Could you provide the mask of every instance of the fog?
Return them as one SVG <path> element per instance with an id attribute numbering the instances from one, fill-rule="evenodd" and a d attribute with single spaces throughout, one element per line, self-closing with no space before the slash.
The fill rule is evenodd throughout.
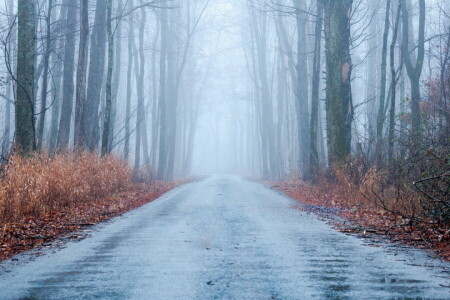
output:
<path id="1" fill-rule="evenodd" d="M 440 149 L 448 143 L 448 99 L 449 3 L 444 0 L 167 0 L 54 0 L 16 1 L 4 0 L 0 8 L 1 74 L 1 128 L 2 156 L 5 161 L 14 150 L 55 152 L 84 149 L 104 155 L 112 153 L 128 161 L 136 172 L 151 172 L 155 178 L 167 180 L 216 173 L 230 173 L 268 179 L 298 177 L 308 180 L 335 163 L 342 162 L 351 157 L 363 160 L 367 166 L 383 167 L 398 158 L 415 155 L 420 147 Z M 433 144 L 423 145 L 425 138 L 433 136 Z"/>

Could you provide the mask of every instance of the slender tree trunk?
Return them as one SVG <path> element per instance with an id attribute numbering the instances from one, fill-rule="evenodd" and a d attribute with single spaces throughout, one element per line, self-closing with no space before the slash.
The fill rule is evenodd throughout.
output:
<path id="1" fill-rule="evenodd" d="M 278 159 L 278 171 L 277 178 L 282 180 L 284 170 L 283 159 L 284 154 L 282 142 L 283 121 L 284 103 L 286 100 L 286 96 L 285 85 L 286 79 L 285 64 L 283 55 L 280 52 L 278 55 L 277 74 L 278 72 L 277 85 L 277 115 L 276 138 L 276 148 Z"/>
<path id="2" fill-rule="evenodd" d="M 16 105 L 15 109 L 16 121 L 16 130 L 15 134 L 18 151 L 24 154 L 30 153 L 36 149 L 35 121 L 34 114 L 34 68 L 36 40 L 35 13 L 35 2 L 27 0 L 18 0 L 18 39 L 17 62 L 17 72 Z"/>
<path id="3" fill-rule="evenodd" d="M 138 170 L 140 166 L 140 162 L 142 137 L 142 130 L 146 119 L 144 113 L 145 108 L 144 105 L 144 90 L 143 83 L 145 67 L 144 42 L 144 29 L 146 21 L 146 13 L 145 8 L 141 8 L 141 17 L 139 31 L 139 46 L 138 50 L 136 54 L 136 67 L 135 71 L 136 81 L 137 96 L 138 100 L 137 109 L 136 132 L 135 151 L 135 169 Z M 139 55 L 139 60 L 138 62 L 137 55 Z"/>
<path id="4" fill-rule="evenodd" d="M 8 4 L 8 12 L 10 16 L 8 19 L 8 25 L 12 31 L 9 39 L 7 42 L 8 55 L 6 58 L 8 62 L 10 69 L 11 73 L 9 77 L 6 94 L 8 98 L 12 100 L 14 97 L 14 83 L 12 78 L 16 77 L 15 70 L 16 70 L 13 57 L 13 53 L 16 53 L 16 44 L 15 25 L 14 2 L 10 1 Z M 5 101 L 5 123 L 4 136 L 5 142 L 4 147 L 2 150 L 2 155 L 5 156 L 6 152 L 10 150 L 11 127 L 11 101 Z"/>
<path id="5" fill-rule="evenodd" d="M 377 117 L 376 147 L 377 166 L 381 168 L 383 161 L 383 132 L 385 117 L 385 108 L 386 86 L 386 80 L 387 58 L 387 47 L 389 32 L 389 26 L 390 28 L 389 20 L 391 5 L 391 0 L 387 0 L 385 14 L 384 29 L 382 50 L 381 67 L 380 98 Z"/>
<path id="6" fill-rule="evenodd" d="M 111 118 L 109 134 L 109 146 L 108 144 L 109 151 L 112 151 L 115 134 L 115 130 L 117 111 L 118 90 L 120 85 L 121 73 L 122 37 L 122 24 L 121 15 L 123 8 L 123 0 L 118 0 L 117 26 L 117 30 L 115 34 L 115 53 L 114 72 L 112 90 L 112 101 Z"/>
<path id="7" fill-rule="evenodd" d="M 46 29 L 45 48 L 43 56 L 43 74 L 41 94 L 41 106 L 40 110 L 38 126 L 37 131 L 37 149 L 41 150 L 44 132 L 45 118 L 47 107 L 48 81 L 49 65 L 51 53 L 51 24 L 52 18 L 53 0 L 48 0 L 48 4 L 46 20 Z"/>
<path id="8" fill-rule="evenodd" d="M 64 59 L 65 45 L 64 30 L 65 30 L 67 15 L 68 7 L 67 5 L 63 5 L 60 7 L 59 20 L 57 24 L 55 32 L 58 36 L 55 40 L 55 49 L 56 47 L 55 55 L 53 55 L 54 60 L 56 60 L 52 69 L 52 80 L 54 83 L 52 87 L 53 91 L 52 98 L 53 96 L 53 101 L 51 113 L 51 117 L 49 139 L 48 143 L 49 151 L 52 152 L 55 150 L 57 144 L 58 130 L 62 92 L 60 88 L 61 86 L 63 66 Z M 66 3 L 70 0 L 64 0 L 64 4 L 68 4 Z"/>
<path id="9" fill-rule="evenodd" d="M 309 118 L 308 95 L 309 95 L 308 88 L 308 73 L 307 58 L 306 35 L 307 35 L 306 28 L 306 17 L 302 12 L 306 10 L 303 1 L 293 0 L 294 6 L 297 10 L 296 16 L 297 32 L 297 74 L 298 84 L 296 107 L 298 122 L 298 129 L 300 157 L 300 170 L 304 180 L 309 180 L 311 176 L 310 171 L 310 132 L 309 128 L 310 124 Z"/>
<path id="10" fill-rule="evenodd" d="M 108 2 L 104 0 L 97 0 L 96 2 L 95 19 L 91 39 L 88 82 L 86 103 L 85 104 L 84 111 L 83 130 L 86 136 L 87 147 L 91 150 L 98 148 L 98 133 L 99 127 L 98 118 L 98 114 L 104 77 L 106 45 L 106 28 L 107 6 Z"/>
<path id="11" fill-rule="evenodd" d="M 409 12 L 405 0 L 401 0 L 402 16 L 403 23 L 402 24 L 403 33 L 402 54 L 405 65 L 411 85 L 411 119 L 413 144 L 414 152 L 417 148 L 417 144 L 421 129 L 421 123 L 420 102 L 421 98 L 420 91 L 420 79 L 423 67 L 425 35 L 424 29 L 425 25 L 425 0 L 419 0 L 419 29 L 417 58 L 414 66 L 412 60 L 409 50 L 409 39 L 410 35 L 409 30 Z"/>
<path id="12" fill-rule="evenodd" d="M 69 144 L 74 96 L 75 53 L 75 36 L 77 21 L 77 15 L 78 11 L 77 4 L 77 0 L 68 0 L 66 2 L 68 6 L 66 31 L 65 34 L 64 62 L 62 103 L 57 145 L 58 149 L 63 149 L 67 148 Z"/>
<path id="13" fill-rule="evenodd" d="M 313 177 L 319 168 L 319 157 L 317 148 L 318 142 L 318 126 L 319 121 L 318 117 L 319 113 L 320 95 L 320 82 L 321 60 L 321 53 L 323 14 L 323 6 L 321 2 L 317 0 L 317 17 L 315 27 L 313 72 L 312 83 L 312 101 L 311 108 L 310 131 L 310 164 L 311 170 L 310 172 Z"/>
<path id="14" fill-rule="evenodd" d="M 251 12 L 255 45 L 256 45 L 256 56 L 255 61 L 257 64 L 257 75 L 259 76 L 261 92 L 260 104 L 258 109 L 260 114 L 260 127 L 262 158 L 263 172 L 263 176 L 270 179 L 276 172 L 277 166 L 275 162 L 274 128 L 273 109 L 271 98 L 267 68 L 267 43 L 266 39 L 267 31 L 267 18 L 265 14 L 256 15 L 256 12 Z"/>
<path id="15" fill-rule="evenodd" d="M 151 161 L 152 159 L 151 165 L 156 167 L 157 163 L 158 138 L 160 130 L 158 125 L 160 120 L 159 119 L 160 115 L 159 114 L 158 87 L 157 75 L 156 66 L 157 62 L 156 57 L 156 51 L 153 51 L 151 60 L 152 88 L 153 93 L 152 94 L 153 99 L 152 112 L 152 132 L 151 155 Z M 160 35 L 160 22 L 157 22 L 157 31 L 155 35 L 155 38 L 153 42 L 153 48 L 157 49 L 158 40 Z"/>
<path id="16" fill-rule="evenodd" d="M 176 78 L 178 70 L 178 64 L 176 59 L 178 54 L 176 34 L 177 33 L 176 12 L 172 10 L 169 13 L 169 20 L 168 35 L 169 33 L 167 52 L 167 75 L 166 86 L 167 90 L 166 94 L 167 110 L 168 115 L 166 121 L 167 130 L 166 139 L 167 159 L 166 163 L 165 180 L 169 180 L 172 178 L 173 170 L 173 165 L 175 157 L 176 128 L 177 124 L 176 111 L 178 93 L 177 88 Z"/>
<path id="17" fill-rule="evenodd" d="M 90 0 L 80 0 L 80 35 L 78 61 L 76 80 L 76 97 L 75 118 L 74 141 L 75 147 L 84 148 L 87 146 L 87 136 L 84 130 L 85 116 L 86 90 L 86 77 L 88 50 L 89 24 L 88 5 Z"/>
<path id="18" fill-rule="evenodd" d="M 447 69 L 449 64 L 450 58 L 450 25 L 448 27 L 446 46 L 443 57 L 441 62 L 440 77 L 440 96 L 443 103 L 443 115 L 446 125 L 446 131 L 448 136 L 450 132 L 450 113 L 448 109 L 448 89 L 449 83 L 448 81 L 450 78 L 448 75 L 448 71 Z"/>
<path id="19" fill-rule="evenodd" d="M 390 47 L 390 59 L 391 83 L 391 95 L 389 119 L 389 125 L 388 148 L 388 161 L 391 162 L 393 161 L 394 148 L 395 130 L 395 122 L 396 100 L 396 90 L 397 80 L 396 76 L 397 76 L 395 68 L 395 47 L 397 39 L 399 24 L 400 17 L 401 13 L 401 5 L 400 3 L 397 10 L 397 14 L 393 31 L 393 35 Z"/>
<path id="20" fill-rule="evenodd" d="M 167 130 L 166 126 L 167 118 L 166 87 L 166 69 L 167 47 L 167 34 L 168 30 L 167 17 L 167 10 L 161 10 L 160 18 L 161 20 L 161 41 L 160 64 L 160 80 L 159 84 L 160 88 L 159 106 L 160 132 L 159 151 L 158 170 L 158 175 L 160 179 L 165 179 L 166 175 L 167 157 L 167 151 L 166 140 Z"/>
<path id="21" fill-rule="evenodd" d="M 109 144 L 111 116 L 112 102 L 112 84 L 114 56 L 114 36 L 112 30 L 112 0 L 108 0 L 107 7 L 107 25 L 108 47 L 108 55 L 106 87 L 105 109 L 103 126 L 102 143 L 101 152 L 102 156 L 109 153 Z"/>
<path id="22" fill-rule="evenodd" d="M 134 13 L 131 13 L 129 18 L 128 27 L 128 56 L 127 79 L 127 90 L 126 103 L 125 126 L 125 134 L 124 155 L 125 159 L 129 159 L 131 128 L 130 130 L 131 108 L 132 84 L 132 75 L 134 59 L 134 46 L 135 41 L 134 34 Z M 128 11 L 132 11 L 134 8 L 134 1 L 130 0 L 128 4 Z"/>

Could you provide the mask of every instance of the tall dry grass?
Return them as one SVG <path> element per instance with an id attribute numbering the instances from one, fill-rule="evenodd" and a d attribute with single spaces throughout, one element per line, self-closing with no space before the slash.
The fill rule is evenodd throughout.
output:
<path id="1" fill-rule="evenodd" d="M 448 166 L 438 160 L 428 160 L 421 165 L 414 162 L 397 162 L 384 169 L 378 169 L 374 167 L 368 168 L 359 160 L 351 156 L 345 164 L 331 166 L 329 173 L 325 173 L 318 176 L 319 187 L 326 191 L 332 191 L 338 194 L 343 204 L 349 207 L 357 207 L 379 209 L 410 220 L 416 222 L 433 222 L 450 224 L 450 202 L 448 196 L 450 185 L 448 173 Z M 415 187 L 416 180 L 421 177 L 435 178 L 439 184 L 421 187 L 423 189 L 428 188 L 425 193 L 420 191 Z M 440 176 L 432 176 L 432 174 L 445 174 Z"/>
<path id="2" fill-rule="evenodd" d="M 107 197 L 126 188 L 131 183 L 132 173 L 127 163 L 112 155 L 101 157 L 94 153 L 83 152 L 74 154 L 70 153 L 53 155 L 43 154 L 37 154 L 26 158 L 17 155 L 11 156 L 8 162 L 3 168 L 0 180 L 0 223 L 16 222 L 28 216 L 38 217 L 56 210 L 74 206 L 80 203 L 88 203 L 97 199 Z"/>

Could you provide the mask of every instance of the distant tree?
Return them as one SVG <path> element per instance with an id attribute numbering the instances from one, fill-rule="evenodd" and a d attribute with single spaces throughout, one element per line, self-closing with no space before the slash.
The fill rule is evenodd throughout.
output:
<path id="1" fill-rule="evenodd" d="M 45 119 L 47 108 L 48 82 L 49 77 L 50 57 L 52 52 L 51 45 L 51 40 L 52 38 L 51 33 L 52 16 L 53 4 L 53 0 L 48 0 L 48 6 L 45 18 L 46 20 L 45 24 L 46 28 L 45 37 L 45 43 L 43 57 L 43 72 L 41 94 L 41 106 L 39 115 L 39 119 L 37 131 L 37 148 L 41 150 L 43 138 L 44 132 Z"/>
<path id="2" fill-rule="evenodd" d="M 95 19 L 91 37 L 90 48 L 90 53 L 88 77 L 87 96 L 84 108 L 83 131 L 86 137 L 87 146 L 91 150 L 98 149 L 99 135 L 98 111 L 100 105 L 101 93 L 104 80 L 105 63 L 106 43 L 107 5 L 109 1 L 101 0 L 96 0 Z"/>
<path id="3" fill-rule="evenodd" d="M 390 24 L 389 21 L 391 6 L 391 0 L 387 0 L 386 5 L 385 14 L 384 29 L 382 47 L 381 71 L 380 94 L 379 104 L 377 118 L 376 146 L 376 150 L 377 166 L 381 167 L 383 158 L 382 154 L 383 148 L 383 131 L 385 119 L 386 78 L 387 76 L 386 72 L 387 66 L 387 48 Z"/>
<path id="4" fill-rule="evenodd" d="M 81 0 L 80 15 L 80 34 L 79 49 L 77 70 L 76 79 L 76 95 L 75 118 L 74 141 L 74 146 L 84 148 L 87 144 L 86 134 L 83 125 L 85 117 L 86 88 L 86 73 L 87 65 L 88 47 L 89 29 L 88 0 Z"/>
<path id="5" fill-rule="evenodd" d="M 323 7 L 322 3 L 318 0 L 317 3 L 317 13 L 315 26 L 314 41 L 314 54 L 313 65 L 312 88 L 312 97 L 310 127 L 310 166 L 312 176 L 318 170 L 319 166 L 318 142 L 319 109 L 320 108 L 319 104 L 320 83 L 321 59 L 322 28 L 323 30 Z"/>
<path id="6" fill-rule="evenodd" d="M 135 40 L 134 29 L 134 13 L 132 12 L 134 9 L 134 1 L 130 0 L 128 3 L 128 11 L 131 11 L 128 21 L 128 51 L 127 82 L 126 102 L 125 125 L 125 134 L 124 151 L 124 155 L 125 159 L 129 159 L 130 148 L 130 144 L 131 126 L 130 122 L 131 116 L 131 107 L 132 85 L 132 74 L 134 61 L 133 59 L 134 57 L 133 52 Z"/>
<path id="7" fill-rule="evenodd" d="M 77 12 L 78 14 L 77 0 L 67 0 L 68 9 L 67 16 L 67 22 L 65 34 L 64 62 L 63 81 L 62 86 L 63 90 L 62 95 L 62 101 L 61 112 L 58 135 L 58 148 L 63 149 L 67 147 L 69 143 L 74 95 L 74 82 L 75 60 L 75 36 L 77 21 Z"/>
<path id="8" fill-rule="evenodd" d="M 52 40 L 53 44 L 52 49 L 54 49 L 54 55 L 52 55 L 53 61 L 52 65 L 51 80 L 52 84 L 51 88 L 53 91 L 52 96 L 51 115 L 50 128 L 48 142 L 48 147 L 50 152 L 54 151 L 57 145 L 58 130 L 60 119 L 60 110 L 62 94 L 61 87 L 62 82 L 65 46 L 65 32 L 67 21 L 67 17 L 68 5 L 61 5 L 59 9 L 59 16 L 54 18 L 58 20 L 54 25 L 53 35 Z M 70 0 L 64 0 L 63 4 L 68 1 Z M 56 9 L 52 11 L 56 14 Z"/>
<path id="9" fill-rule="evenodd" d="M 410 82 L 411 88 L 411 117 L 412 133 L 415 145 L 417 143 L 417 139 L 420 132 L 421 123 L 420 104 L 421 97 L 420 92 L 420 79 L 421 77 L 424 59 L 425 27 L 425 0 L 419 0 L 419 23 L 418 28 L 419 30 L 417 46 L 417 57 L 414 63 L 410 51 L 411 50 L 410 31 L 409 20 L 410 14 L 405 0 L 401 0 L 402 16 L 402 27 L 403 31 L 402 35 L 403 39 L 402 46 L 402 55 Z"/>
<path id="10" fill-rule="evenodd" d="M 297 40 L 297 63 L 296 67 L 298 84 L 295 93 L 297 98 L 295 104 L 297 112 L 298 124 L 298 137 L 300 153 L 300 169 L 302 172 L 302 176 L 305 180 L 310 179 L 310 134 L 309 125 L 310 127 L 308 97 L 309 93 L 308 88 L 307 39 L 307 29 L 306 25 L 307 21 L 307 17 L 304 13 L 306 10 L 305 6 L 305 1 L 293 0 L 293 3 L 296 10 Z"/>
<path id="11" fill-rule="evenodd" d="M 105 108 L 103 128 L 102 141 L 101 154 L 104 155 L 110 152 L 110 145 L 109 141 L 110 135 L 111 123 L 112 97 L 112 84 L 114 56 L 114 35 L 112 25 L 112 0 L 107 0 L 107 33 L 108 41 L 107 66 L 106 87 L 106 91 Z"/>

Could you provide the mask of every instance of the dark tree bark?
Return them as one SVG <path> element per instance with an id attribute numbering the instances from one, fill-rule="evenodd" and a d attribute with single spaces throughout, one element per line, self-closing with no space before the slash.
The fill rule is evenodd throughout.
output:
<path id="1" fill-rule="evenodd" d="M 391 5 L 391 0 L 387 0 L 386 5 L 384 25 L 384 29 L 382 46 L 381 69 L 380 76 L 381 74 L 380 91 L 380 97 L 377 118 L 376 146 L 376 150 L 377 166 L 381 168 L 383 161 L 383 133 L 385 118 L 385 107 L 386 89 L 386 85 L 387 53 L 387 46 L 390 26 L 389 21 Z"/>
<path id="2" fill-rule="evenodd" d="M 15 134 L 17 147 L 19 152 L 26 154 L 36 150 L 36 140 L 34 110 L 34 67 L 36 40 L 35 13 L 35 1 L 31 0 L 18 0 L 18 38 L 17 61 L 17 79 L 15 115 L 16 119 L 16 130 Z"/>
<path id="3" fill-rule="evenodd" d="M 74 97 L 74 90 L 75 54 L 75 36 L 77 21 L 77 12 L 78 14 L 77 0 L 67 0 L 66 2 L 68 6 L 66 31 L 65 34 L 64 63 L 63 80 L 62 89 L 63 87 L 61 112 L 58 135 L 57 145 L 58 149 L 64 149 L 68 147 L 70 136 L 73 103 Z"/>
<path id="4" fill-rule="evenodd" d="M 111 120 L 112 98 L 112 83 L 114 56 L 114 38 L 112 26 L 112 0 L 107 0 L 107 25 L 108 47 L 108 56 L 106 84 L 106 88 L 105 109 L 103 126 L 102 143 L 101 152 L 102 156 L 107 154 L 111 150 L 109 149 L 110 127 Z M 142 27 L 144 26 L 142 23 Z"/>
<path id="5" fill-rule="evenodd" d="M 390 59 L 391 83 L 391 95 L 390 104 L 389 123 L 388 146 L 388 161 L 392 163 L 394 152 L 395 125 L 396 96 L 396 89 L 398 79 L 395 67 L 395 48 L 397 40 L 399 26 L 399 22 L 401 14 L 401 2 L 400 2 L 397 10 L 397 14 L 393 31 L 393 35 L 390 47 Z M 400 62 L 402 67 L 404 63 Z"/>
<path id="6" fill-rule="evenodd" d="M 83 130 L 86 137 L 87 146 L 91 150 L 97 149 L 98 145 L 98 135 L 99 131 L 98 114 L 103 83 L 105 64 L 106 40 L 106 24 L 107 6 L 108 2 L 104 0 L 97 0 L 96 2 L 95 19 L 91 39 L 90 51 L 89 70 L 88 80 L 87 95 L 84 111 Z"/>
<path id="7" fill-rule="evenodd" d="M 85 116 L 86 88 L 86 75 L 88 51 L 89 25 L 89 13 L 88 8 L 89 0 L 80 0 L 80 32 L 79 51 L 76 81 L 76 97 L 75 116 L 74 143 L 75 147 L 84 148 L 87 146 L 87 136 L 84 130 Z"/>
<path id="8" fill-rule="evenodd" d="M 353 118 L 353 111 L 351 87 L 351 82 L 352 66 L 350 52 L 350 19 L 352 11 L 352 0 L 332 1 L 334 0 L 323 0 L 325 11 L 325 27 L 326 53 L 326 104 L 328 139 L 328 152 L 330 165 L 344 160 L 351 152 L 351 126 Z"/>
<path id="9" fill-rule="evenodd" d="M 410 36 L 409 29 L 409 12 L 406 4 L 406 0 L 401 0 L 402 16 L 403 41 L 402 44 L 402 55 L 407 72 L 411 85 L 411 106 L 412 134 L 414 147 L 416 148 L 418 141 L 418 137 L 420 134 L 421 121 L 420 104 L 421 97 L 420 92 L 420 79 L 423 67 L 425 35 L 425 0 L 419 0 L 419 27 L 417 58 L 415 64 L 413 64 L 410 52 L 409 41 Z"/>

